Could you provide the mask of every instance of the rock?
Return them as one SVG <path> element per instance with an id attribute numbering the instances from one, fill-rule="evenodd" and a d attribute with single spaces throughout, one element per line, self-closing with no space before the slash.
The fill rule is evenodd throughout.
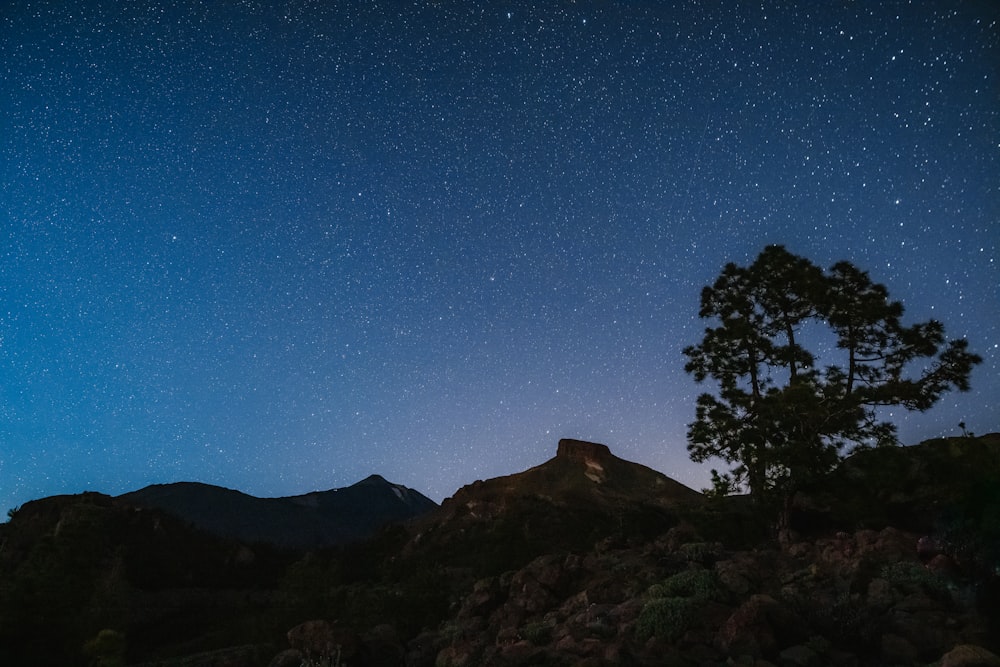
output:
<path id="1" fill-rule="evenodd" d="M 430 665 L 434 665 L 439 651 L 442 646 L 440 637 L 437 632 L 425 631 L 420 634 L 409 642 L 406 648 L 406 655 L 404 664 L 417 666 Z"/>
<path id="2" fill-rule="evenodd" d="M 507 589 L 506 600 L 491 616 L 491 624 L 495 627 L 518 627 L 531 617 L 542 615 L 559 605 L 560 601 L 569 591 L 569 584 L 582 566 L 580 559 L 574 556 L 565 557 L 554 555 L 547 555 L 537 558 L 511 576 Z M 476 606 L 481 609 L 490 608 L 485 599 Z"/>
<path id="3" fill-rule="evenodd" d="M 867 592 L 867 604 L 876 611 L 882 612 L 886 610 L 893 604 L 894 596 L 891 584 L 886 580 L 882 578 L 877 578 L 872 580 L 869 584 Z"/>
<path id="4" fill-rule="evenodd" d="M 795 558 L 804 558 L 808 556 L 813 549 L 812 545 L 806 542 L 791 542 L 786 546 L 786 550 L 789 555 Z"/>
<path id="5" fill-rule="evenodd" d="M 938 555 L 944 553 L 944 546 L 939 541 L 932 537 L 926 535 L 918 538 L 916 548 L 918 557 L 925 562 Z"/>
<path id="6" fill-rule="evenodd" d="M 301 651 L 307 659 L 336 658 L 346 662 L 357 656 L 361 645 L 360 637 L 352 631 L 324 620 L 311 620 L 303 623 L 288 631 L 287 636 L 290 646 Z"/>
<path id="7" fill-rule="evenodd" d="M 624 602 L 616 606 L 613 615 L 620 626 L 629 626 L 634 624 L 640 615 L 644 604 L 641 599 L 636 598 Z"/>
<path id="8" fill-rule="evenodd" d="M 940 667 L 1000 667 L 1000 657 L 982 647 L 968 644 L 956 646 L 941 658 Z"/>
<path id="9" fill-rule="evenodd" d="M 364 637 L 364 647 L 367 659 L 366 664 L 370 667 L 394 667 L 404 664 L 406 652 L 400 642 L 397 629 L 392 624 L 381 624 L 371 629 Z"/>
<path id="10" fill-rule="evenodd" d="M 560 610 L 565 614 L 572 614 L 587 609 L 591 606 L 591 602 L 589 598 L 589 593 L 586 589 L 568 598 L 561 604 Z"/>
<path id="11" fill-rule="evenodd" d="M 852 653 L 843 650 L 833 649 L 825 656 L 826 662 L 830 667 L 858 667 L 859 663 L 858 657 Z"/>
<path id="12" fill-rule="evenodd" d="M 926 564 L 927 570 L 937 575 L 944 577 L 949 577 L 953 576 L 957 573 L 958 569 L 953 559 L 947 555 L 943 554 L 937 554 L 930 559 Z"/>
<path id="13" fill-rule="evenodd" d="M 495 640 L 496 645 L 500 647 L 512 645 L 522 640 L 517 628 L 511 627 L 506 628 L 502 628 L 496 635 Z"/>
<path id="14" fill-rule="evenodd" d="M 474 646 L 467 643 L 463 643 L 447 647 L 438 652 L 434 664 L 438 667 L 466 667 L 475 664 L 474 657 L 477 650 Z"/>
<path id="15" fill-rule="evenodd" d="M 259 647 L 254 645 L 245 645 L 208 651 L 192 655 L 183 656 L 177 663 L 171 661 L 170 664 L 182 664 L 186 667 L 252 667 L 263 664 L 264 658 Z M 157 666 L 164 665 L 168 663 L 144 663 Z M 101 662 L 91 664 L 121 664 Z"/>
<path id="16" fill-rule="evenodd" d="M 897 612 L 913 613 L 930 611 L 936 609 L 938 605 L 935 600 L 922 591 L 906 595 L 894 605 L 894 611 Z"/>
<path id="17" fill-rule="evenodd" d="M 943 652 L 949 646 L 954 644 L 956 637 L 946 627 L 947 616 L 942 612 L 931 609 L 924 610 L 913 613 L 902 610 L 903 604 L 915 596 L 909 596 L 894 607 L 890 612 L 891 632 L 905 639 L 917 650 L 922 660 L 932 660 Z"/>
<path id="18" fill-rule="evenodd" d="M 506 663 L 515 664 L 531 664 L 537 656 L 543 653 L 543 650 L 537 647 L 527 640 L 520 640 L 504 646 L 501 649 L 501 654 Z"/>
<path id="19" fill-rule="evenodd" d="M 874 545 L 874 550 L 884 557 L 890 559 L 900 561 L 912 558 L 913 539 L 913 535 L 893 527 L 886 527 L 880 531 Z"/>
<path id="20" fill-rule="evenodd" d="M 807 636 L 806 629 L 800 617 L 770 596 L 759 594 L 754 595 L 736 610 L 721 626 L 716 636 L 716 644 L 725 653 L 732 656 L 747 654 L 757 657 L 773 654 L 782 646 L 787 646 L 805 640 Z"/>
<path id="21" fill-rule="evenodd" d="M 880 651 L 882 659 L 886 664 L 913 664 L 919 660 L 919 651 L 906 639 L 897 635 L 889 633 L 882 636 L 880 643 Z"/>
<path id="22" fill-rule="evenodd" d="M 334 630 L 333 625 L 324 620 L 314 620 L 305 622 L 288 631 L 287 636 L 289 643 L 293 648 L 310 655 L 328 655 L 334 646 L 333 639 Z"/>
<path id="23" fill-rule="evenodd" d="M 305 657 L 302 652 L 297 649 L 286 649 L 274 657 L 270 662 L 268 667 L 299 667 L 304 663 Z"/>
<path id="24" fill-rule="evenodd" d="M 731 560 L 720 561 L 715 564 L 715 569 L 720 583 L 728 590 L 738 596 L 745 596 L 752 590 L 752 584 L 744 575 L 739 566 L 735 561 Z"/>
<path id="25" fill-rule="evenodd" d="M 817 653 L 808 647 L 803 645 L 796 645 L 781 651 L 779 655 L 780 664 L 784 667 L 813 667 L 820 665 L 820 659 Z"/>
<path id="26" fill-rule="evenodd" d="M 459 617 L 486 616 L 502 604 L 506 597 L 506 592 L 501 587 L 496 577 L 491 577 L 475 582 L 472 593 L 464 599 L 459 613 Z"/>
<path id="27" fill-rule="evenodd" d="M 381 624 L 373 627 L 365 636 L 365 641 L 382 641 L 390 643 L 399 643 L 399 636 L 396 627 L 390 624 Z"/>

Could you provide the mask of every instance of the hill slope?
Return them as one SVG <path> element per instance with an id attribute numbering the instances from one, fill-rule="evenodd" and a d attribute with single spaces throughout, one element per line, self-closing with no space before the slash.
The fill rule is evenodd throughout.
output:
<path id="1" fill-rule="evenodd" d="M 652 469 L 614 456 L 605 445 L 563 438 L 554 458 L 520 473 L 472 483 L 458 490 L 452 497 L 414 523 L 414 530 L 420 531 L 405 551 L 411 557 L 428 562 L 468 567 L 477 574 L 494 573 L 521 564 L 541 553 L 591 548 L 596 541 L 612 537 L 640 542 L 679 523 L 679 510 L 703 503 L 703 495 Z"/>
<path id="2" fill-rule="evenodd" d="M 570 439 L 563 439 L 559 441 L 556 456 L 542 464 L 516 474 L 476 482 L 461 488 L 454 497 L 441 504 L 444 515 L 460 511 L 459 506 L 496 511 L 517 498 L 536 497 L 561 506 L 586 506 L 590 509 L 612 509 L 626 502 L 667 508 L 678 503 L 699 500 L 701 494 L 660 473 L 640 464 L 623 460 L 613 455 L 605 445 Z"/>
<path id="3" fill-rule="evenodd" d="M 598 534 L 603 517 L 596 511 L 593 529 L 573 515 L 576 507 L 614 507 L 614 499 L 628 497 L 627 487 L 613 484 L 614 461 L 600 462 L 600 446 L 572 445 L 551 461 L 523 473 L 467 486 L 430 516 L 440 518 L 422 537 L 422 541 L 468 548 L 459 536 L 469 536 L 484 549 L 527 542 L 535 551 L 475 573 L 444 622 L 409 643 L 408 665 L 678 665 L 754 664 L 867 666 L 932 664 L 951 665 L 1000 665 L 1000 524 L 1000 435 L 953 438 L 857 453 L 797 500 L 798 530 L 786 531 L 782 541 L 768 539 L 765 525 L 745 496 L 700 501 L 679 490 L 648 498 L 679 519 L 671 528 L 643 539 L 606 539 L 579 547 Z M 765 528 L 748 545 L 741 524 Z M 632 467 L 624 467 L 638 484 L 654 479 Z M 574 538 L 562 528 L 568 523 L 576 533 L 576 549 L 562 548 Z M 602 484 L 595 462 L 608 474 Z M 508 523 L 507 532 L 485 528 Z M 532 527 L 546 537 L 533 539 Z"/>

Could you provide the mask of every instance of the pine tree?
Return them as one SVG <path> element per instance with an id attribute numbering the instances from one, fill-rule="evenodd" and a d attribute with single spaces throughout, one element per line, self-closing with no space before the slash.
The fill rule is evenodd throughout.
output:
<path id="1" fill-rule="evenodd" d="M 718 324 L 707 328 L 700 344 L 685 347 L 686 369 L 700 383 L 710 378 L 719 384 L 717 393 L 704 393 L 697 398 L 695 420 L 688 428 L 688 450 L 694 462 L 718 457 L 735 466 L 727 473 L 712 472 L 716 492 L 729 493 L 745 485 L 756 498 L 790 494 L 796 486 L 832 468 L 848 448 L 896 444 L 895 426 L 878 418 L 877 407 L 899 406 L 912 410 L 928 410 L 950 389 L 968 390 L 971 370 L 982 358 L 968 351 L 967 340 L 945 341 L 943 325 L 935 319 L 905 327 L 901 322 L 904 309 L 900 302 L 890 300 L 887 289 L 849 262 L 839 262 L 826 273 L 807 259 L 792 254 L 780 245 L 768 246 L 748 268 L 728 263 L 714 284 L 702 290 L 699 316 Z M 816 356 L 801 345 L 802 329 L 813 324 L 825 325 L 836 338 L 837 355 L 844 363 L 816 369 Z"/>

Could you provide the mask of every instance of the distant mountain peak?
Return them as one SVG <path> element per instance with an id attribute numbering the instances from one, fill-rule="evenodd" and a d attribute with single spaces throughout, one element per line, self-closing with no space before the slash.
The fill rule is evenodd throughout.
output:
<path id="1" fill-rule="evenodd" d="M 347 543 L 369 537 L 387 522 L 407 520 L 436 508 L 437 504 L 417 491 L 390 482 L 376 473 L 348 487 L 279 498 L 259 498 L 225 488 L 199 483 L 180 483 L 150 486 L 121 496 L 124 501 L 141 506 L 155 507 L 179 517 L 212 534 L 252 542 L 266 542 L 286 547 L 305 548 L 321 547 Z"/>
<path id="2" fill-rule="evenodd" d="M 373 474 L 356 483 L 355 486 L 366 485 L 374 485 L 374 484 L 390 486 L 395 486 L 385 479 L 385 478 L 378 474 Z"/>

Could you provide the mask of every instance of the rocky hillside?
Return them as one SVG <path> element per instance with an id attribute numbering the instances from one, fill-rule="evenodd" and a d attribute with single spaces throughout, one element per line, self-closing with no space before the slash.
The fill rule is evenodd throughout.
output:
<path id="1" fill-rule="evenodd" d="M 650 468 L 615 457 L 605 445 L 565 439 L 559 442 L 556 456 L 540 465 L 516 474 L 473 483 L 461 488 L 438 509 L 425 515 L 411 525 L 416 534 L 402 555 L 415 561 L 463 567 L 478 573 L 495 573 L 523 564 L 538 554 L 554 550 L 575 550 L 587 548 L 608 535 L 617 534 L 639 543 L 667 530 L 679 521 L 678 508 L 701 504 L 703 495 Z"/>
<path id="2" fill-rule="evenodd" d="M 399 567 L 433 563 L 452 586 L 448 612 L 409 641 L 395 639 L 386 659 L 386 625 L 367 634 L 335 611 L 288 634 L 291 646 L 274 664 L 323 653 L 323 646 L 349 647 L 350 663 L 447 667 L 479 665 L 753 665 L 757 666 L 864 665 L 1000 665 L 1000 471 L 1000 438 L 993 436 L 931 441 L 915 447 L 860 453 L 795 502 L 795 527 L 777 540 L 742 497 L 710 501 L 616 459 L 603 446 L 563 441 L 555 459 L 524 473 L 466 486 L 424 519 L 404 551 Z M 457 557 L 478 549 L 501 551 L 510 566 L 506 570 L 488 558 Z M 576 513 L 586 507 L 594 513 L 588 524 Z M 548 534 L 549 548 L 542 548 L 538 534 Z M 629 483 L 615 477 L 616 471 L 631 476 Z M 640 499 L 635 483 L 649 493 Z"/>
<path id="3" fill-rule="evenodd" d="M 445 623 L 409 642 L 409 665 L 445 666 L 484 665 L 727 665 L 845 665 L 1000 665 L 1000 659 L 982 657 L 998 650 L 997 581 L 977 579 L 939 543 L 921 552 L 928 537 L 891 528 L 842 532 L 781 547 L 773 543 L 750 550 L 733 550 L 718 542 L 702 542 L 697 532 L 681 526 L 639 548 L 608 544 L 580 553 L 542 555 L 517 570 L 477 580 L 459 602 L 456 611 Z"/>
<path id="4" fill-rule="evenodd" d="M 250 546 L 214 537 L 158 510 L 137 508 L 100 493 L 45 498 L 24 504 L 7 524 L 0 525 L 0 665 L 70 665 L 103 664 L 86 650 L 102 632 L 112 637 L 127 638 L 128 655 L 137 659 L 188 651 L 234 641 L 269 637 L 267 626 L 287 623 L 296 618 L 281 615 L 280 584 L 295 556 L 263 545 Z"/>

